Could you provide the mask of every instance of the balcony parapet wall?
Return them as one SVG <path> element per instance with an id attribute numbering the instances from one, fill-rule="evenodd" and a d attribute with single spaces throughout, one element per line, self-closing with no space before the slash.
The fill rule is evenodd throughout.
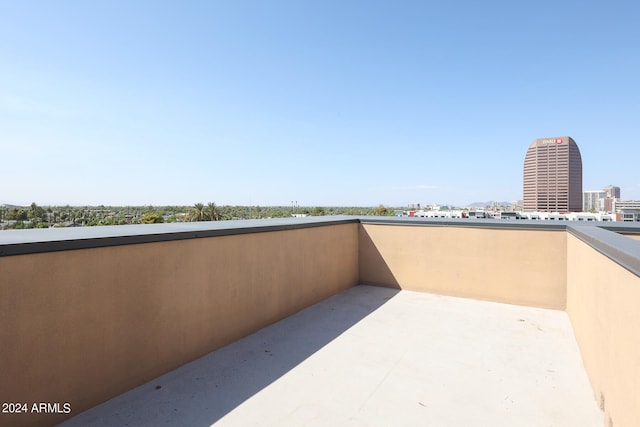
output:
<path id="1" fill-rule="evenodd" d="M 357 218 L 345 216 L 293 219 L 237 220 L 231 221 L 199 222 L 111 226 L 14 230 L 5 230 L 0 233 L 0 256 L 8 256 L 93 248 L 173 241 L 279 231 L 353 223 L 357 222 Z"/>
<path id="2" fill-rule="evenodd" d="M 33 403 L 59 403 L 61 411 L 69 402 L 71 413 L 0 414 L 0 425 L 52 425 L 133 388 L 346 289 L 358 284 L 358 225 L 356 220 L 336 218 L 329 220 L 254 221 L 150 225 L 0 233 L 0 246 L 4 255 L 0 259 L 0 402 L 26 402 L 30 412 Z"/>
<path id="3" fill-rule="evenodd" d="M 567 228 L 568 232 L 606 257 L 628 270 L 635 275 L 640 277 L 640 247 L 639 243 L 635 237 L 640 238 L 640 227 L 630 227 L 622 225 L 618 227 L 613 226 L 603 227 L 586 225 L 572 225 Z"/>
<path id="4" fill-rule="evenodd" d="M 583 222 L 584 223 L 557 221 L 520 220 L 455 219 L 395 218 L 373 217 L 359 217 L 359 223 L 364 224 L 391 225 L 419 227 L 444 227 L 507 230 L 560 231 L 565 231 L 581 240 L 611 260 L 627 269 L 640 278 L 640 245 L 636 244 L 634 240 L 640 240 L 640 224 Z"/>

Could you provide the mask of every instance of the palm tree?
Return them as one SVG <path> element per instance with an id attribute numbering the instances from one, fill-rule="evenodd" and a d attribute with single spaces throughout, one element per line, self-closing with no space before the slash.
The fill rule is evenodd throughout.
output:
<path id="1" fill-rule="evenodd" d="M 201 203 L 196 203 L 193 208 L 192 208 L 189 216 L 189 220 L 192 221 L 204 221 L 205 219 L 205 208 L 203 204 Z"/>
<path id="2" fill-rule="evenodd" d="M 207 220 L 216 221 L 220 220 L 220 216 L 217 208 L 215 204 L 216 203 L 209 202 L 206 208 L 206 217 L 209 219 Z"/>

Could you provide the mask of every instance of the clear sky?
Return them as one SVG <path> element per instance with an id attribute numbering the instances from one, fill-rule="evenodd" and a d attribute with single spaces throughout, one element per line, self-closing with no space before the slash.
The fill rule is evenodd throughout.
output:
<path id="1" fill-rule="evenodd" d="M 413 202 L 463 205 L 478 201 L 522 199 L 522 167 L 527 148 L 535 138 L 570 135 L 582 150 L 584 190 L 600 189 L 609 184 L 620 186 L 623 199 L 640 199 L 640 4 L 637 0 L 435 1 L 265 0 L 191 1 L 0 1 L 0 203 L 24 204 L 189 205 L 197 202 L 248 205 L 379 205 L 404 206 Z"/>

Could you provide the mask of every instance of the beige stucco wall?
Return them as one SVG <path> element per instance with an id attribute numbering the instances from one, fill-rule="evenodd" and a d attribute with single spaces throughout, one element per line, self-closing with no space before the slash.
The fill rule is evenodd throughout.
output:
<path id="1" fill-rule="evenodd" d="M 640 235 L 636 234 L 623 234 L 627 237 L 631 238 L 635 240 L 640 240 Z"/>
<path id="2" fill-rule="evenodd" d="M 358 283 L 358 224 L 345 224 L 293 230 L 37 254 L 0 258 L 0 402 L 70 402 L 72 409 L 71 416 L 306 307 Z M 51 425 L 67 416 L 16 415 L 2 420 L 17 425 Z"/>
<path id="3" fill-rule="evenodd" d="M 568 250 L 567 273 L 568 280 L 567 297 L 567 309 L 582 356 L 584 364 L 596 397 L 605 411 L 605 425 L 622 426 L 640 426 L 640 278 L 598 252 L 577 238 L 569 235 L 567 245 Z"/>
<path id="4" fill-rule="evenodd" d="M 557 231 L 426 226 L 411 226 L 360 224 L 360 279 L 362 283 L 390 286 L 404 289 L 564 310 L 566 301 L 566 231 Z"/>

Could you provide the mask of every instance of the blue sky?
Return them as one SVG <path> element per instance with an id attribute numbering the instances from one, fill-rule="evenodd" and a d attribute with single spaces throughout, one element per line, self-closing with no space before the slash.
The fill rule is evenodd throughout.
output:
<path id="1" fill-rule="evenodd" d="M 0 3 L 0 203 L 39 204 L 172 205 L 214 201 L 218 204 L 261 205 L 379 205 L 403 206 L 413 202 L 463 205 L 477 201 L 522 199 L 522 165 L 528 145 L 536 138 L 570 135 L 582 151 L 584 190 L 599 189 L 610 184 L 621 186 L 623 199 L 640 199 L 640 4 L 636 1 L 348 1 L 233 1 L 5 1 Z"/>

